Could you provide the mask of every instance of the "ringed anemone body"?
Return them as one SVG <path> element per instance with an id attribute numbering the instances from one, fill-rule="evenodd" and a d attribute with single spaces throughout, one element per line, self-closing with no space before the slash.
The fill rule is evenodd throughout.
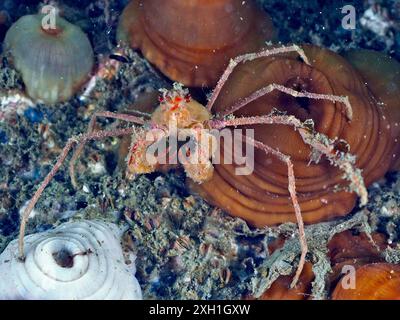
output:
<path id="1" fill-rule="evenodd" d="M 310 66 L 299 60 L 297 55 L 289 54 L 269 57 L 248 62 L 238 66 L 225 84 L 215 105 L 214 113 L 219 113 L 230 108 L 234 103 L 261 88 L 274 83 L 298 90 L 304 90 L 313 93 L 348 96 L 353 110 L 353 117 L 351 121 L 347 118 L 343 104 L 328 101 L 297 98 L 275 91 L 250 103 L 234 113 L 235 117 L 265 115 L 276 109 L 303 120 L 312 119 L 316 130 L 332 139 L 342 139 L 348 143 L 338 144 L 337 149 L 356 155 L 356 166 L 361 169 L 366 186 L 380 178 L 393 167 L 399 156 L 395 123 L 400 121 L 400 113 L 391 110 L 397 106 L 382 109 L 377 102 L 380 98 L 380 93 L 366 85 L 366 80 L 353 66 L 342 57 L 328 50 L 313 46 L 304 46 L 305 53 L 311 62 Z M 255 149 L 254 173 L 246 176 L 235 175 L 236 164 L 224 164 L 223 159 L 220 164 L 216 164 L 213 179 L 200 185 L 191 184 L 192 188 L 213 204 L 218 206 L 258 227 L 296 221 L 288 189 L 287 166 L 273 156 L 266 156 L 264 152 Z M 292 127 L 281 125 L 253 125 L 244 128 L 253 128 L 255 138 L 291 157 L 293 163 L 296 180 L 296 190 L 304 221 L 309 224 L 348 214 L 356 204 L 357 196 L 346 189 L 348 183 L 343 181 L 343 173 L 322 157 L 318 163 L 310 162 L 310 148 L 304 144 L 300 136 Z M 221 160 L 225 156 L 221 147 Z"/>
<path id="2" fill-rule="evenodd" d="M 4 48 L 10 55 L 17 70 L 21 72 L 27 93 L 33 99 L 47 103 L 54 103 L 67 100 L 77 91 L 87 78 L 92 69 L 94 62 L 94 54 L 89 40 L 82 30 L 60 17 L 56 16 L 56 29 L 45 30 L 42 26 L 43 14 L 24 16 L 14 23 L 7 33 L 4 43 Z"/>
<path id="3" fill-rule="evenodd" d="M 380 108 L 382 108 L 385 115 L 390 121 L 391 131 L 391 140 L 397 142 L 392 157 L 392 163 L 390 169 L 399 171 L 400 167 L 400 144 L 398 140 L 400 136 L 400 63 L 391 57 L 375 51 L 362 49 L 364 50 L 353 50 L 345 53 L 344 57 L 357 69 L 365 80 L 369 88 L 376 98 Z"/>
<path id="4" fill-rule="evenodd" d="M 231 58 L 243 53 L 256 51 L 264 45 L 265 41 L 273 38 L 273 27 L 269 17 L 251 1 L 231 0 L 171 0 L 167 1 L 153 0 L 133 0 L 126 7 L 121 18 L 118 33 L 118 38 L 129 43 L 134 48 L 139 48 L 147 59 L 155 65 L 167 76 L 171 79 L 182 83 L 186 86 L 214 86 Z"/>

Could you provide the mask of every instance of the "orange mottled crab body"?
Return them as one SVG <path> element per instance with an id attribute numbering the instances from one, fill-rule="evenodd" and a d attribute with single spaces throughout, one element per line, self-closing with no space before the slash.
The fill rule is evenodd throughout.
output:
<path id="1" fill-rule="evenodd" d="M 175 83 L 173 90 L 167 90 L 165 89 L 161 90 L 161 95 L 159 99 L 160 103 L 159 107 L 152 113 L 152 121 L 156 124 L 162 126 L 168 126 L 172 124 L 181 129 L 185 128 L 189 128 L 202 123 L 211 119 L 211 114 L 203 105 L 192 99 L 188 92 L 188 90 L 183 88 L 181 84 Z"/>
<path id="2" fill-rule="evenodd" d="M 179 157 L 179 162 L 184 168 L 188 176 L 196 182 L 200 183 L 211 179 L 213 172 L 213 166 L 210 159 L 216 149 L 212 134 L 207 131 L 207 122 L 211 120 L 211 114 L 203 105 L 192 99 L 187 90 L 183 89 L 182 85 L 175 83 L 172 90 L 161 89 L 160 104 L 153 114 L 148 129 L 142 128 L 136 131 L 132 136 L 132 142 L 127 159 L 127 176 L 131 177 L 140 174 L 153 172 L 158 169 L 160 164 L 166 164 L 170 165 L 177 164 L 176 157 Z M 168 140 L 174 138 L 179 141 L 183 141 L 188 138 L 191 139 L 191 144 L 182 147 L 173 158 L 169 158 L 169 163 L 164 163 L 147 152 L 150 146 L 162 141 L 168 144 Z M 165 153 L 170 155 L 173 151 L 172 148 L 166 148 Z M 163 154 L 158 154 L 159 158 Z"/>

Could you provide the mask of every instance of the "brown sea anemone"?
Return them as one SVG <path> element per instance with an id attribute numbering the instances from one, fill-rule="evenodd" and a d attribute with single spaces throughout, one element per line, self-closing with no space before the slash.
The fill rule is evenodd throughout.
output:
<path id="1" fill-rule="evenodd" d="M 291 54 L 268 57 L 248 62 L 238 66 L 223 87 L 215 105 L 215 112 L 221 116 L 236 102 L 259 89 L 272 84 L 276 84 L 302 91 L 348 97 L 352 108 L 351 118 L 345 111 L 343 104 L 326 100 L 317 100 L 305 98 L 296 98 L 277 90 L 253 101 L 234 113 L 235 117 L 266 115 L 277 109 L 302 120 L 312 119 L 317 132 L 324 134 L 330 138 L 338 138 L 337 150 L 352 153 L 356 158 L 356 166 L 361 169 L 366 186 L 380 178 L 389 170 L 394 169 L 400 156 L 398 139 L 400 116 L 400 108 L 395 97 L 400 95 L 398 80 L 400 64 L 390 59 L 391 68 L 386 67 L 384 76 L 373 54 L 368 74 L 361 72 L 361 68 L 354 63 L 355 68 L 341 56 L 331 51 L 314 46 L 306 45 L 303 48 L 312 65 L 308 65 Z M 287 187 L 288 183 L 287 168 L 273 156 L 266 156 L 264 152 L 256 150 L 253 174 L 240 176 L 235 174 L 236 164 L 216 164 L 213 179 L 202 184 L 191 184 L 192 188 L 212 203 L 258 227 L 277 224 L 296 220 Z M 253 125 L 255 139 L 290 156 L 294 166 L 297 193 L 304 221 L 309 224 L 348 214 L 356 204 L 356 195 L 348 191 L 348 184 L 344 182 L 342 172 L 333 166 L 325 159 L 311 153 L 310 148 L 304 144 L 299 134 L 290 127 L 282 125 Z M 384 88 L 391 88 L 390 95 Z M 368 82 L 369 77 L 377 79 Z M 221 149 L 221 158 L 225 157 Z M 381 102 L 387 104 L 383 107 Z"/>
<path id="2" fill-rule="evenodd" d="M 391 57 L 375 51 L 362 49 L 364 50 L 352 50 L 344 54 L 345 58 L 360 72 L 368 87 L 377 99 L 378 106 L 383 109 L 384 114 L 389 120 L 391 139 L 397 146 L 392 154 L 393 162 L 390 169 L 400 169 L 400 156 L 397 155 L 400 151 L 400 144 L 398 140 L 400 136 L 400 122 L 399 118 L 400 110 L 400 104 L 399 100 L 400 92 L 400 63 Z"/>
<path id="3" fill-rule="evenodd" d="M 166 1 L 154 0 L 133 0 L 128 4 L 122 15 L 118 32 L 118 38 L 129 43 L 134 48 L 139 48 L 147 59 L 159 68 L 166 76 L 187 86 L 214 86 L 231 58 L 246 52 L 253 52 L 261 48 L 267 40 L 272 40 L 274 32 L 270 18 L 252 1 L 230 0 L 170 0 Z"/>
<path id="4" fill-rule="evenodd" d="M 41 14 L 24 16 L 14 23 L 6 34 L 4 45 L 5 52 L 9 53 L 17 70 L 21 72 L 27 93 L 33 99 L 47 103 L 55 103 L 69 99 L 85 81 L 92 69 L 94 62 L 93 50 L 87 37 L 81 29 L 56 15 L 54 28 L 43 28 L 42 23 L 44 16 Z"/>
<path id="5" fill-rule="evenodd" d="M 376 263 L 365 265 L 356 269 L 355 282 L 354 288 L 348 288 L 344 286 L 339 282 L 332 294 L 332 299 L 337 300 L 400 300 L 400 265 L 385 263 Z"/>

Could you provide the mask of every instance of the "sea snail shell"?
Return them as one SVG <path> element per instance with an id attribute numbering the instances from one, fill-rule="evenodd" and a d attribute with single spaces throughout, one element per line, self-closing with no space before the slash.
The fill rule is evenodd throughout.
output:
<path id="1" fill-rule="evenodd" d="M 25 237 L 26 249 L 26 262 L 20 262 L 17 257 L 17 240 L 12 241 L 0 256 L 0 299 L 94 299 L 98 300 L 107 299 L 142 299 L 141 289 L 134 275 L 135 270 L 134 263 L 129 268 L 125 263 L 119 239 L 121 235 L 120 230 L 113 224 L 97 221 L 82 221 L 65 223 L 52 230 Z"/>

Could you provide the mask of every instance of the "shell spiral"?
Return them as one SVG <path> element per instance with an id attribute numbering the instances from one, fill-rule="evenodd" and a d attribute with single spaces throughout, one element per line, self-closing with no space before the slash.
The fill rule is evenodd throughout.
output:
<path id="1" fill-rule="evenodd" d="M 101 300 L 106 299 L 141 299 L 141 289 L 134 275 L 135 270 L 134 264 L 130 267 L 125 264 L 119 238 L 121 231 L 114 225 L 98 221 L 81 221 L 65 223 L 52 230 L 32 235 L 26 237 L 26 262 L 20 262 L 17 257 L 17 240 L 12 241 L 0 256 L 0 299 L 70 299 L 74 300 L 89 299 Z"/>
<path id="2" fill-rule="evenodd" d="M 6 35 L 4 46 L 5 52 L 9 52 L 16 68 L 21 73 L 28 95 L 34 99 L 48 103 L 53 103 L 68 100 L 85 81 L 92 69 L 94 62 L 94 57 L 92 48 L 88 38 L 80 28 L 57 16 L 56 21 L 56 29 L 44 30 L 42 26 L 43 14 L 23 16 L 12 25 Z"/>

